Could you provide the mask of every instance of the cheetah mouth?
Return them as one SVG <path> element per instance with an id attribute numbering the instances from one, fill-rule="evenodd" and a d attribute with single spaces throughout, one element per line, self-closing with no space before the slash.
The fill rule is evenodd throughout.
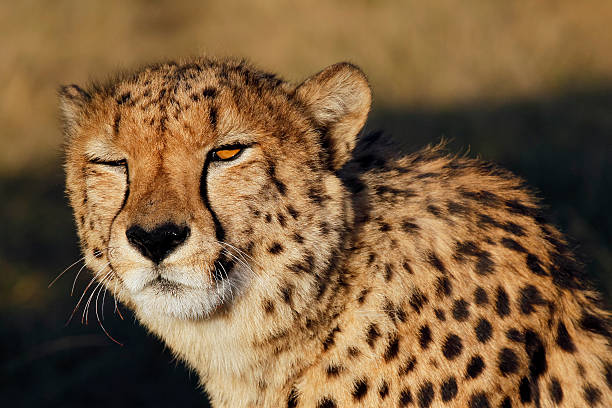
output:
<path id="1" fill-rule="evenodd" d="M 145 288 L 149 287 L 159 292 L 164 292 L 177 293 L 186 288 L 186 285 L 163 277 L 160 274 L 158 277 L 147 284 Z"/>

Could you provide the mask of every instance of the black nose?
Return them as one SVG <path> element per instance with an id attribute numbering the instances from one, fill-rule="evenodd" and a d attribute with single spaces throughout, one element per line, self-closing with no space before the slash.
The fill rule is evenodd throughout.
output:
<path id="1" fill-rule="evenodd" d="M 190 231 L 188 226 L 179 226 L 169 223 L 160 226 L 150 231 L 146 231 L 141 227 L 137 225 L 132 226 L 126 230 L 126 235 L 128 240 L 133 246 L 137 248 L 142 255 L 150 259 L 155 263 L 158 264 L 172 252 L 177 247 L 184 242 L 189 235 Z"/>

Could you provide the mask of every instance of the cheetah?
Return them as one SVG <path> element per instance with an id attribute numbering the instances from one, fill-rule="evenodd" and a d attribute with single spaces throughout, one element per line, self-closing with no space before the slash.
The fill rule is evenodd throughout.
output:
<path id="1" fill-rule="evenodd" d="M 610 315 L 588 283 L 562 235 L 543 216 L 537 199 L 520 179 L 488 162 L 447 153 L 443 146 L 431 146 L 405 156 L 381 132 L 361 134 L 371 106 L 371 89 L 363 72 L 351 63 L 334 64 L 297 85 L 235 59 L 194 58 L 148 66 L 85 89 L 72 85 L 61 87 L 60 99 L 66 142 L 66 184 L 86 264 L 99 284 L 104 286 L 198 375 L 214 407 L 459 407 L 482 408 L 539 407 L 612 407 L 612 333 Z"/>

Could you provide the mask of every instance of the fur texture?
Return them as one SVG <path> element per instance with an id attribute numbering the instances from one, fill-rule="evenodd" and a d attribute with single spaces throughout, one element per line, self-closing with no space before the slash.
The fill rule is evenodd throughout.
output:
<path id="1" fill-rule="evenodd" d="M 542 218 L 537 201 L 516 177 L 485 162 L 446 155 L 441 147 L 432 147 L 401 157 L 378 132 L 359 139 L 370 105 L 370 90 L 363 72 L 349 64 L 335 64 L 297 86 L 235 60 L 198 59 L 150 66 L 85 90 L 73 85 L 60 90 L 67 142 L 67 186 L 87 264 L 102 283 L 199 375 L 215 407 L 341 407 L 366 406 L 469 407 L 474 408 L 612 406 L 612 362 L 609 314 L 598 306 L 598 297 L 587 285 L 562 236 Z M 235 158 L 219 161 L 219 149 L 239 150 Z M 145 238 L 137 238 L 128 231 L 141 231 Z"/>

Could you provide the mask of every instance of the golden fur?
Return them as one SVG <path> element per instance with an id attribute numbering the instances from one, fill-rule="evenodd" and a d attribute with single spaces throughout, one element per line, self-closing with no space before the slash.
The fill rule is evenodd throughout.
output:
<path id="1" fill-rule="evenodd" d="M 543 407 L 612 406 L 612 364 L 609 314 L 597 306 L 597 296 L 589 289 L 561 235 L 542 218 L 537 202 L 516 177 L 485 162 L 446 155 L 440 146 L 405 156 L 399 155 L 379 133 L 358 137 L 370 108 L 370 90 L 363 72 L 349 64 L 335 64 L 297 86 L 235 60 L 196 59 L 155 65 L 84 90 L 74 85 L 62 87 L 61 102 L 67 138 L 67 187 L 87 265 L 107 288 L 199 375 L 215 407 L 310 407 L 395 406 L 488 408 L 530 406 Z M 233 161 L 218 160 L 214 150 L 228 146 L 241 151 Z"/>

